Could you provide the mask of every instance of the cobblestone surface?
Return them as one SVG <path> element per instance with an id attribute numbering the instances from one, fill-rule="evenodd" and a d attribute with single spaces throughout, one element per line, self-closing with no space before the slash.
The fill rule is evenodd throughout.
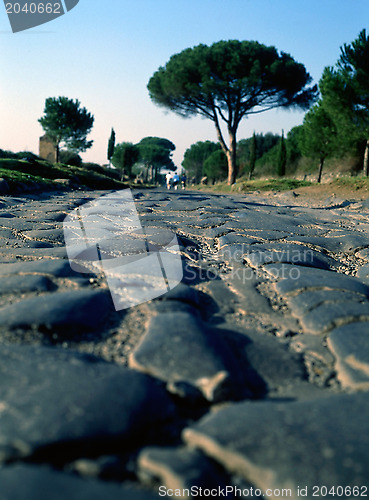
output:
<path id="1" fill-rule="evenodd" d="M 299 206 L 296 198 L 278 196 L 227 195 L 159 190 L 134 192 L 135 204 L 150 247 L 167 244 L 169 231 L 177 234 L 183 269 L 183 283 L 155 300 L 116 312 L 105 276 L 96 269 L 80 273 L 70 267 L 64 243 L 63 220 L 74 208 L 103 196 L 105 192 L 55 194 L 0 197 L 0 500 L 65 499 L 153 499 L 167 494 L 183 498 L 198 496 L 199 488 L 225 491 L 228 498 L 239 498 L 235 488 L 244 489 L 244 496 L 255 497 L 255 488 L 269 498 L 316 498 L 328 488 L 330 498 L 367 497 L 369 484 L 369 231 L 367 203 L 344 201 L 337 205 Z M 108 251 L 119 252 L 119 242 L 111 240 Z M 131 237 L 131 249 L 137 250 L 143 244 Z"/>

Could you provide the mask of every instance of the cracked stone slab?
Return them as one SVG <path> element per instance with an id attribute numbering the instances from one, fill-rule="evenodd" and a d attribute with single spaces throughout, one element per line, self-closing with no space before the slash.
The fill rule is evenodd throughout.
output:
<path id="1" fill-rule="evenodd" d="M 237 392 L 238 387 L 234 379 L 233 370 L 237 363 L 218 334 L 210 332 L 200 320 L 188 313 L 175 311 L 171 313 L 163 313 L 150 319 L 147 332 L 131 355 L 129 363 L 131 367 L 152 375 L 167 382 L 167 387 L 169 391 L 179 394 L 184 390 L 186 395 L 186 386 L 192 387 L 210 402 L 214 402 L 233 397 Z M 189 397 L 195 394 L 190 390 Z"/>
<path id="2" fill-rule="evenodd" d="M 358 390 L 364 389 L 369 390 L 369 322 L 363 323 L 360 322 L 347 325 L 337 328 L 330 332 L 327 341 L 328 346 L 336 358 L 336 362 L 335 366 L 337 373 L 337 377 L 343 387 Z"/>
<path id="3" fill-rule="evenodd" d="M 367 465 L 369 461 L 369 392 L 348 395 L 336 395 L 311 401 L 281 403 L 257 402 L 236 403 L 204 418 L 194 426 L 184 430 L 183 435 L 185 443 L 200 449 L 206 454 L 220 463 L 228 470 L 238 474 L 262 490 L 287 488 L 291 490 L 290 498 L 299 499 L 298 487 L 308 486 L 308 493 L 306 498 L 313 499 L 313 486 L 368 486 Z"/>
<path id="4" fill-rule="evenodd" d="M 30 329 L 36 327 L 47 333 L 54 334 L 60 339 L 78 339 L 79 334 L 103 329 L 108 315 L 112 310 L 112 302 L 110 297 L 105 291 L 97 290 L 80 290 L 55 293 L 51 293 L 26 299 L 0 308 L 0 327 L 6 327 L 10 329 Z"/>
<path id="5" fill-rule="evenodd" d="M 149 491 L 139 490 L 133 487 L 107 482 L 92 480 L 84 480 L 77 476 L 57 471 L 46 467 L 30 465 L 14 465 L 0 468 L 1 500 L 39 500 L 42 498 L 49 500 L 80 500 L 84 499 L 93 500 L 156 500 L 158 497 Z"/>
<path id="6" fill-rule="evenodd" d="M 152 478 L 159 479 L 161 485 L 165 485 L 166 489 L 181 490 L 192 487 L 213 488 L 224 487 L 226 484 L 226 478 L 219 468 L 203 454 L 197 450 L 187 448 L 183 447 L 179 448 L 164 448 L 153 447 L 145 448 L 139 455 L 138 460 L 140 475 L 144 474 Z"/>
<path id="7" fill-rule="evenodd" d="M 335 272 L 293 265 L 276 263 L 265 266 L 265 270 L 274 277 L 281 280 L 276 285 L 277 291 L 283 295 L 298 293 L 300 290 L 319 289 L 332 289 L 345 290 L 360 294 L 369 297 L 369 286 L 365 284 L 358 279 L 354 277 Z"/>
<path id="8" fill-rule="evenodd" d="M 164 388 L 155 379 L 129 369 L 105 362 L 93 356 L 57 348 L 49 348 L 38 346 L 0 345 L 0 372 L 1 376 L 0 397 L 1 404 L 0 419 L 0 457 L 2 461 L 19 456 L 28 456 L 41 451 L 51 459 L 56 453 L 61 456 L 65 453 L 79 456 L 104 450 L 120 442 L 127 444 L 139 441 L 158 425 L 173 417 L 174 408 Z"/>

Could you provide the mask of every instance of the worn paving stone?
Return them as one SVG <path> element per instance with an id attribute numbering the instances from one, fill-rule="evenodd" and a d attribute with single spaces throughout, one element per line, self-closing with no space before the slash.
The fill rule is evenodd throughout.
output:
<path id="1" fill-rule="evenodd" d="M 57 288 L 54 284 L 48 277 L 36 275 L 24 275 L 21 279 L 17 276 L 6 276 L 1 278 L 0 283 L 0 294 L 9 294 L 33 292 L 44 292 L 54 290 Z"/>
<path id="2" fill-rule="evenodd" d="M 244 256 L 248 254 L 251 250 L 251 245 L 246 243 L 235 243 L 233 244 L 225 245 L 218 251 L 217 255 L 219 259 L 221 259 L 227 263 L 232 265 L 236 264 L 241 265 L 244 261 Z"/>
<path id="3" fill-rule="evenodd" d="M 0 235 L 3 239 L 4 238 L 11 240 L 16 238 L 15 237 L 13 231 L 8 228 L 4 227 L 1 227 L 1 220 L 0 222 Z"/>
<path id="4" fill-rule="evenodd" d="M 234 397 L 240 389 L 236 376 L 237 363 L 220 337 L 213 331 L 209 331 L 199 319 L 183 312 L 173 312 L 159 315 L 151 319 L 148 326 L 147 332 L 130 357 L 130 366 L 165 381 L 169 390 L 180 395 L 183 389 L 187 386 L 191 386 L 201 393 L 206 400 L 214 402 Z M 194 393 L 190 390 L 189 394 L 190 398 Z"/>
<path id="5" fill-rule="evenodd" d="M 29 231 L 23 231 L 22 235 L 29 239 L 33 239 L 42 240 L 50 242 L 55 242 L 64 243 L 64 233 L 62 229 L 34 229 Z"/>
<path id="6" fill-rule="evenodd" d="M 140 474 L 145 475 L 160 481 L 160 484 L 171 490 L 179 490 L 195 488 L 194 490 L 201 488 L 211 489 L 224 488 L 227 483 L 227 479 L 224 472 L 198 450 L 191 449 L 183 447 L 179 448 L 156 448 L 152 447 L 143 449 L 138 458 L 139 468 Z"/>
<path id="7" fill-rule="evenodd" d="M 248 230 L 250 231 L 246 231 L 248 236 L 258 239 L 270 241 L 276 240 L 283 239 L 288 236 L 288 233 L 282 231 L 274 230 L 267 231 L 261 230 Z"/>
<path id="8" fill-rule="evenodd" d="M 13 214 L 8 212 L 0 212 L 0 217 L 1 219 L 6 218 L 13 219 L 11 218 L 17 217 Z"/>
<path id="9" fill-rule="evenodd" d="M 213 239 L 229 233 L 232 231 L 232 228 L 228 227 L 228 224 L 224 224 L 217 227 L 206 228 L 203 233 L 204 238 L 211 238 Z"/>
<path id="10" fill-rule="evenodd" d="M 276 338 L 260 334 L 252 330 L 248 330 L 240 336 L 238 348 L 239 352 L 243 354 L 248 366 L 258 375 L 259 380 L 256 381 L 256 385 L 260 384 L 260 378 L 265 385 L 265 391 L 278 393 L 287 386 L 291 386 L 302 381 L 306 380 L 306 375 L 304 365 L 300 355 L 289 351 L 287 346 L 280 343 Z M 258 392 L 256 387 L 254 392 Z M 247 369 L 245 365 L 244 369 Z"/>
<path id="11" fill-rule="evenodd" d="M 200 307 L 200 299 L 197 290 L 183 283 L 181 283 L 163 295 L 157 300 L 166 301 L 178 301 L 189 304 L 195 307 Z"/>
<path id="12" fill-rule="evenodd" d="M 36 223 L 34 221 L 22 219 L 17 217 L 10 219 L 1 219 L 0 222 L 1 225 L 10 228 L 14 231 L 27 233 L 28 232 L 35 230 L 35 231 L 44 229 L 45 230 L 53 230 L 54 224 Z"/>
<path id="13" fill-rule="evenodd" d="M 286 264 L 280 264 L 276 263 L 265 266 L 265 270 L 274 277 L 281 280 L 276 285 L 277 291 L 283 295 L 297 292 L 300 290 L 323 289 L 332 289 L 345 290 L 360 294 L 369 297 L 369 286 L 360 281 L 359 279 L 336 272 L 310 268 Z"/>
<path id="14" fill-rule="evenodd" d="M 1 344 L 0 371 L 6 373 L 0 385 L 0 452 L 3 462 L 34 454 L 50 464 L 61 456 L 61 462 L 90 460 L 91 468 L 107 456 L 125 455 L 119 462 L 142 482 L 188 485 L 197 481 L 212 484 L 212 470 L 225 475 L 232 484 L 294 484 L 305 484 L 328 464 L 329 478 L 361 478 L 358 464 L 368 465 L 367 443 L 357 445 L 359 431 L 367 438 L 368 430 L 361 425 L 368 408 L 360 401 L 331 397 L 334 392 L 367 390 L 368 363 L 366 307 L 369 295 L 366 269 L 357 269 L 367 257 L 366 241 L 369 227 L 360 209 L 344 199 L 339 208 L 319 209 L 298 206 L 300 199 L 292 196 L 263 198 L 249 194 L 224 195 L 153 190 L 134 193 L 141 224 L 153 248 L 165 244 L 168 229 L 181 234 L 183 260 L 196 274 L 185 273 L 185 282 L 161 297 L 118 316 L 111 306 L 102 274 L 76 274 L 70 267 L 61 238 L 60 224 L 74 207 L 106 195 L 106 191 L 6 198 L 1 214 L 15 217 L 0 217 L 0 290 L 12 289 L 11 296 L 2 296 L 3 342 L 20 342 L 18 326 L 7 327 L 6 317 L 17 326 L 26 317 L 24 328 L 40 329 L 37 335 L 50 334 L 67 349 L 33 351 L 26 346 Z M 201 430 L 201 452 L 188 448 L 161 448 L 162 444 L 178 447 L 178 433 L 185 419 L 191 422 L 208 411 L 208 415 L 195 428 L 229 410 L 214 439 Z M 69 351 L 71 346 L 81 351 L 96 352 L 111 360 L 109 349 L 125 354 L 118 362 L 130 362 L 135 368 L 122 377 L 119 366 L 104 363 Z M 247 409 L 233 418 L 234 399 L 248 398 Z M 360 279 L 324 269 L 357 270 Z M 121 251 L 115 242 L 105 242 L 109 253 Z M 137 449 L 154 443 L 157 448 L 145 449 L 136 463 Z M 119 208 L 106 224 L 115 224 L 121 215 Z M 212 449 L 220 451 L 212 457 L 220 463 L 219 467 L 207 457 Z M 173 395 L 180 412 L 174 415 L 171 399 Z M 8 349 L 25 347 L 22 356 Z M 20 333 L 25 340 L 36 332 L 24 331 Z M 142 365 L 133 365 L 138 352 Z M 144 377 L 149 384 L 138 382 L 137 376 Z M 60 472 L 66 485 L 70 476 Z M 345 326 L 337 326 L 347 321 L 356 321 Z M 47 286 L 57 284 L 58 292 Z M 82 286 L 87 295 L 78 295 Z M 251 443 L 242 448 L 251 434 Z M 78 483 L 87 487 L 87 478 Z M 149 371 L 156 379 L 140 372 Z"/>
<path id="15" fill-rule="evenodd" d="M 290 241 L 292 242 L 297 241 L 303 243 L 308 243 L 320 247 L 329 251 L 338 253 L 343 252 L 351 252 L 364 247 L 369 246 L 369 239 L 366 235 L 358 234 L 349 234 L 340 234 L 336 236 L 315 236 L 293 236 L 286 238 L 286 241 Z"/>
<path id="16" fill-rule="evenodd" d="M 365 303 L 351 302 L 346 302 L 344 308 L 341 303 L 327 304 L 323 304 L 299 318 L 304 330 L 311 333 L 316 334 L 326 333 L 334 328 L 350 323 L 354 323 L 358 321 L 369 321 L 369 301 Z"/>
<path id="17" fill-rule="evenodd" d="M 211 201 L 209 197 L 203 196 L 191 196 L 180 199 L 174 199 L 169 202 L 166 206 L 161 209 L 163 211 L 174 211 L 181 212 L 192 211 L 198 209 L 199 207 L 204 208 L 211 205 Z"/>
<path id="18" fill-rule="evenodd" d="M 263 313 L 272 313 L 270 302 L 267 298 L 260 294 L 256 287 L 261 281 L 254 271 L 250 268 L 238 264 L 234 264 L 229 281 L 230 288 L 239 298 L 239 304 L 241 309 L 246 313 L 254 314 Z"/>
<path id="19" fill-rule="evenodd" d="M 51 275 L 57 277 L 76 277 L 81 275 L 73 271 L 71 268 L 68 260 L 56 259 L 51 260 L 46 260 L 28 261 L 13 263 L 0 264 L 0 274 L 1 276 L 17 274 L 38 274 Z"/>
<path id="20" fill-rule="evenodd" d="M 112 309 L 112 302 L 110 297 L 106 292 L 98 290 L 78 290 L 42 295 L 26 299 L 0 308 L 0 327 L 11 329 L 26 329 L 37 328 L 48 334 L 56 335 L 58 339 L 77 339 L 83 333 L 103 330 L 108 316 Z"/>
<path id="21" fill-rule="evenodd" d="M 281 230 L 284 232 L 291 233 L 303 234 L 303 230 L 302 225 L 308 223 L 307 219 L 303 217 L 299 217 L 297 218 L 292 215 L 290 216 L 282 214 L 266 213 L 254 210 L 248 210 L 244 211 L 240 210 L 234 218 L 243 223 L 242 224 L 245 229 L 272 230 Z"/>
<path id="22" fill-rule="evenodd" d="M 0 262 L 9 263 L 15 263 L 18 259 L 31 258 L 41 261 L 45 258 L 51 260 L 57 261 L 60 259 L 67 259 L 67 253 L 65 247 L 63 246 L 56 247 L 47 245 L 38 246 L 34 247 L 27 244 L 20 248 L 16 248 L 8 247 L 4 248 L 0 247 Z M 69 270 L 67 270 L 67 266 L 65 266 L 66 272 L 73 273 L 69 265 Z"/>
<path id="23" fill-rule="evenodd" d="M 197 228 L 204 228 L 202 229 L 209 228 L 219 226 L 225 223 L 227 219 L 226 217 L 211 217 L 203 218 L 199 216 L 195 218 L 190 218 L 185 220 L 185 224 L 188 225 L 193 226 Z"/>
<path id="24" fill-rule="evenodd" d="M 280 403 L 256 402 L 236 403 L 204 418 L 197 424 L 183 432 L 185 442 L 200 449 L 209 456 L 216 460 L 229 470 L 239 474 L 264 492 L 268 489 L 291 488 L 290 498 L 299 499 L 298 488 L 308 487 L 306 498 L 313 499 L 313 486 L 357 486 L 362 487 L 367 486 L 367 465 L 369 461 L 369 423 L 367 416 L 369 409 L 369 392 L 355 394 L 329 396 L 312 401 Z M 277 494 L 270 498 L 278 498 Z"/>
<path id="25" fill-rule="evenodd" d="M 203 289 L 206 294 L 214 300 L 213 307 L 216 311 L 213 311 L 213 318 L 219 315 L 222 320 L 225 315 L 230 313 L 234 313 L 236 306 L 236 299 L 235 294 L 231 292 L 230 287 L 226 284 L 224 280 L 219 279 L 217 280 L 211 280 L 203 285 Z"/>
<path id="26" fill-rule="evenodd" d="M 249 254 L 245 256 L 247 262 L 254 267 L 260 267 L 266 264 L 273 263 L 288 263 L 323 269 L 328 269 L 338 263 L 335 260 L 321 253 L 300 245 L 281 243 L 274 243 L 276 244 L 256 245 L 249 249 Z"/>
<path id="27" fill-rule="evenodd" d="M 296 296 L 287 296 L 286 299 L 288 305 L 293 311 L 295 315 L 302 316 L 319 306 L 323 304 L 329 303 L 331 304 L 340 303 L 343 308 L 347 302 L 367 302 L 367 298 L 363 295 L 357 293 L 337 290 L 317 290 L 311 291 L 303 292 Z"/>
<path id="28" fill-rule="evenodd" d="M 92 356 L 56 348 L 48 348 L 36 346 L 1 345 L 0 350 L 0 371 L 1 375 L 0 396 L 1 403 L 0 422 L 0 456 L 3 461 L 14 456 L 29 456 L 35 453 L 41 453 L 51 459 L 62 461 L 63 454 L 77 456 L 100 453 L 109 453 L 109 449 L 119 447 L 119 442 L 125 446 L 139 441 L 151 432 L 155 433 L 159 424 L 170 420 L 173 416 L 174 408 L 164 388 L 151 377 L 113 364 L 107 363 Z"/>
<path id="29" fill-rule="evenodd" d="M 358 278 L 363 279 L 368 279 L 369 275 L 369 264 L 365 264 L 367 265 L 362 266 L 358 269 L 357 276 Z"/>
<path id="30" fill-rule="evenodd" d="M 49 500 L 64 500 L 67 498 L 71 500 L 81 500 L 85 499 L 92 500 L 153 500 L 159 498 L 156 494 L 150 492 L 119 484 L 90 480 L 84 480 L 75 475 L 63 473 L 46 467 L 30 465 L 14 465 L 0 468 L 1 500 L 40 500 L 41 498 Z"/>
<path id="31" fill-rule="evenodd" d="M 365 248 L 363 249 L 358 251 L 356 254 L 358 257 L 363 259 L 367 261 L 369 261 L 369 248 Z"/>
<path id="32" fill-rule="evenodd" d="M 247 236 L 234 233 L 228 233 L 228 234 L 220 237 L 218 241 L 219 247 L 219 248 L 236 243 L 237 244 L 252 244 L 261 241 L 256 238 L 254 238 Z"/>
<path id="33" fill-rule="evenodd" d="M 339 327 L 330 332 L 327 341 L 328 346 L 336 358 L 336 363 L 337 377 L 344 388 L 357 389 L 369 389 L 369 322 L 359 322 Z"/>

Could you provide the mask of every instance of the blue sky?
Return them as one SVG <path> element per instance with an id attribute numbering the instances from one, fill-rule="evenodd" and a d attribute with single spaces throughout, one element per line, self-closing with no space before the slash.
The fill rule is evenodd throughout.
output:
<path id="1" fill-rule="evenodd" d="M 171 55 L 198 44 L 230 39 L 255 40 L 291 54 L 296 60 L 304 64 L 317 84 L 325 66 L 334 65 L 340 55 L 340 46 L 354 40 L 363 28 L 369 29 L 369 0 L 98 0 L 80 0 L 77 6 L 67 14 L 49 23 L 24 32 L 12 34 L 4 6 L 0 4 L 0 95 L 1 103 L 0 126 L 0 148 L 16 151 L 29 150 L 38 153 L 38 137 L 44 133 L 36 120 L 42 116 L 46 98 L 62 95 L 79 100 L 95 117 L 94 128 L 89 138 L 94 140 L 94 146 L 82 156 L 84 160 L 105 163 L 108 138 L 112 127 L 116 130 L 117 142 L 128 141 L 137 142 L 147 135 L 169 138 L 176 146 L 174 161 L 179 166 L 188 147 L 199 140 L 217 140 L 212 122 L 199 118 L 184 119 L 155 106 L 149 98 L 146 86 L 153 73 L 168 61 Z M 253 116 L 243 121 L 238 134 L 239 139 L 251 136 L 253 132 L 286 132 L 303 121 L 303 113 L 278 110 Z"/>

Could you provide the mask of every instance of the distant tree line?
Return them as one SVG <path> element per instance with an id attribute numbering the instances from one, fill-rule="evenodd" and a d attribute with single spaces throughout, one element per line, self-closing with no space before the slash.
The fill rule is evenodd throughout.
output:
<path id="1" fill-rule="evenodd" d="M 136 167 L 136 174 L 140 174 L 144 181 L 148 181 L 156 183 L 160 181 L 160 170 L 163 168 L 174 171 L 176 167 L 173 162 L 172 158 L 172 154 L 175 149 L 175 145 L 168 139 L 156 137 L 145 137 L 139 143 L 123 142 L 118 144 L 112 148 L 111 137 L 108 144 L 108 158 L 116 169 L 121 172 L 121 180 L 125 177 L 129 178 L 132 177 L 134 167 Z"/>
<path id="2" fill-rule="evenodd" d="M 289 55 L 256 42 L 231 40 L 219 42 L 209 46 L 199 45 L 172 56 L 165 66 L 159 68 L 150 79 L 148 86 L 150 96 L 154 103 L 185 117 L 199 114 L 213 121 L 218 139 L 218 144 L 207 141 L 194 144 L 186 151 L 182 165 L 193 180 L 198 183 L 205 174 L 212 181 L 227 179 L 229 184 L 233 184 L 238 176 L 248 175 L 250 179 L 261 166 L 273 167 L 273 173 L 282 176 L 289 172 L 301 157 L 309 158 L 317 164 L 318 170 L 317 181 L 321 180 L 324 163 L 327 158 L 344 156 L 350 154 L 361 158 L 363 174 L 369 176 L 369 39 L 364 28 L 354 42 L 341 46 L 341 54 L 335 66 L 325 68 L 318 86 L 311 86 L 311 78 L 303 65 L 297 62 Z M 303 109 L 307 111 L 302 125 L 291 130 L 287 135 L 255 134 L 250 138 L 237 141 L 236 137 L 239 124 L 244 117 L 279 107 Z M 222 122 L 228 134 L 228 143 L 222 128 Z"/>

